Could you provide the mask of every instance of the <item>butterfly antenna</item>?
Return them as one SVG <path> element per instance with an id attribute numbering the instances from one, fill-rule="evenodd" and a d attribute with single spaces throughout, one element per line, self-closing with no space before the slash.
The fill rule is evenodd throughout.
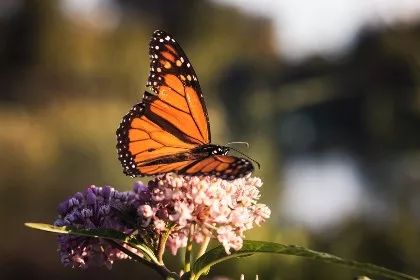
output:
<path id="1" fill-rule="evenodd" d="M 230 149 L 235 151 L 243 156 L 257 164 L 258 168 L 259 170 L 260 168 L 260 163 L 254 159 L 243 153 L 238 150 L 231 147 L 229 147 Z M 240 142 L 243 143 L 247 143 L 245 142 Z"/>
<path id="2" fill-rule="evenodd" d="M 248 144 L 250 143 L 244 142 L 240 142 L 242 141 L 237 142 L 239 141 L 233 141 L 235 142 L 230 142 L 226 143 L 226 146 L 233 144 L 242 144 L 246 146 L 248 149 L 250 145 Z"/>

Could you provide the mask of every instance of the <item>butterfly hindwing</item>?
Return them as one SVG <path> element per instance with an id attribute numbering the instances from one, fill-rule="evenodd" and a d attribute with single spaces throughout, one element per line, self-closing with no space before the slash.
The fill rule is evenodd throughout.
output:
<path id="1" fill-rule="evenodd" d="M 248 160 L 228 155 L 216 155 L 201 157 L 194 159 L 195 155 L 186 153 L 180 157 L 175 161 L 173 156 L 164 157 L 154 161 L 145 164 L 139 167 L 139 171 L 143 174 L 150 175 L 156 175 L 171 172 L 175 172 L 179 174 L 190 175 L 213 175 L 221 178 L 230 180 L 241 177 L 253 171 L 253 165 Z M 191 160 L 186 158 L 191 157 Z"/>
<path id="2" fill-rule="evenodd" d="M 209 156 L 191 163 L 190 165 L 180 170 L 179 173 L 183 174 L 192 175 L 198 174 L 199 175 L 213 175 L 225 179 L 231 180 L 236 178 L 241 177 L 253 171 L 253 167 L 252 163 L 245 159 L 233 156 L 227 155 L 215 155 L 213 156 Z"/>

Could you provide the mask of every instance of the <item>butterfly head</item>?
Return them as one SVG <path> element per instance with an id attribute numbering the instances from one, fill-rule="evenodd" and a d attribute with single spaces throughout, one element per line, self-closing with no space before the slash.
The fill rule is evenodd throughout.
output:
<path id="1" fill-rule="evenodd" d="M 211 153 L 214 155 L 227 155 L 230 149 L 229 147 L 221 146 L 217 146 L 217 148 Z"/>
<path id="2" fill-rule="evenodd" d="M 200 150 L 205 153 L 208 153 L 209 156 L 214 155 L 227 155 L 230 150 L 230 148 L 225 146 L 216 145 L 212 144 L 208 144 L 200 147 Z"/>

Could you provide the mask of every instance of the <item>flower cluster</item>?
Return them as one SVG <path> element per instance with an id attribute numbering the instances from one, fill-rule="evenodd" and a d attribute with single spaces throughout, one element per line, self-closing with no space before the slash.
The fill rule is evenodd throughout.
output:
<path id="1" fill-rule="evenodd" d="M 201 243 L 207 238 L 217 238 L 225 248 L 226 253 L 230 254 L 230 249 L 239 250 L 242 246 L 245 231 L 253 228 L 254 224 L 259 225 L 270 217 L 270 210 L 266 205 L 257 203 L 260 196 L 259 189 L 263 183 L 259 178 L 248 176 L 231 181 L 227 181 L 216 177 L 207 176 L 203 177 L 191 176 L 184 176 L 173 174 L 167 174 L 149 182 L 148 187 L 140 183 L 136 184 L 133 190 L 135 194 L 135 205 L 143 227 L 153 227 L 158 234 L 171 229 L 167 245 L 175 256 L 178 249 L 187 245 L 187 239 L 191 236 L 196 243 Z"/>
<path id="2" fill-rule="evenodd" d="M 268 219 L 270 215 L 270 210 L 266 205 L 257 203 L 260 196 L 259 188 L 263 185 L 259 178 L 248 176 L 231 181 L 227 181 L 216 177 L 206 176 L 202 177 L 167 174 L 150 181 L 147 186 L 140 182 L 136 182 L 131 192 L 120 192 L 110 187 L 102 187 L 90 186 L 83 192 L 77 193 L 60 204 L 58 209 L 59 217 L 55 222 L 55 226 L 69 226 L 85 229 L 111 229 L 130 234 L 134 234 L 150 248 L 156 250 L 161 235 L 170 232 L 166 244 L 175 256 L 179 248 L 186 247 L 189 239 L 199 243 L 205 243 L 211 238 L 217 238 L 229 255 L 231 249 L 239 250 L 242 246 L 245 231 L 250 229 Z M 129 258 L 126 254 L 104 239 L 91 237 L 72 235 L 58 235 L 59 251 L 62 263 L 69 266 L 80 268 L 86 268 L 92 265 L 104 265 L 110 268 L 115 260 Z M 130 224 L 125 219 L 130 211 L 135 215 Z M 124 245 L 128 249 L 141 257 L 141 253 L 137 250 Z"/>
<path id="3" fill-rule="evenodd" d="M 126 207 L 134 194 L 130 192 L 120 192 L 108 186 L 104 187 L 89 186 L 83 193 L 79 192 L 61 203 L 58 208 L 59 216 L 54 224 L 57 226 L 69 226 L 86 229 L 103 228 L 118 230 L 124 232 L 130 231 L 121 220 L 120 209 Z M 128 257 L 126 254 L 115 248 L 104 240 L 96 238 L 72 235 L 59 235 L 58 239 L 59 247 L 59 252 L 61 260 L 64 265 L 80 268 L 86 268 L 91 265 L 104 265 L 110 268 L 115 260 L 124 259 Z"/>

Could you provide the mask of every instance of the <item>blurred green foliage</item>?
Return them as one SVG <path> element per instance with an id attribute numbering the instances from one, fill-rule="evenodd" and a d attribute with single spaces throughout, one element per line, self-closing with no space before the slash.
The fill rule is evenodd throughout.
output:
<path id="1" fill-rule="evenodd" d="M 57 1 L 32 1 L 26 0 L 9 15 L 0 18 L 0 178 L 0 216 L 3 228 L 0 244 L 0 274 L 3 279 L 88 279 L 92 277 L 104 279 L 154 277 L 153 271 L 130 263 L 116 264 L 111 272 L 95 268 L 82 272 L 65 268 L 59 263 L 54 236 L 23 228 L 24 221 L 50 222 L 54 220 L 56 205 L 67 196 L 92 184 L 109 184 L 120 189 L 130 189 L 134 180 L 123 175 L 115 150 L 115 131 L 122 116 L 141 98 L 148 72 L 148 42 L 151 33 L 157 28 L 173 33 L 186 51 L 194 65 L 206 98 L 212 127 L 213 142 L 246 141 L 252 145 L 248 155 L 257 159 L 263 168 L 255 173 L 264 179 L 263 200 L 273 209 L 273 215 L 269 223 L 251 232 L 246 238 L 302 245 L 348 258 L 374 263 L 415 275 L 420 275 L 420 178 L 417 174 L 420 166 L 420 25 L 399 26 L 381 32 L 365 31 L 351 52 L 337 61 L 316 57 L 294 64 L 287 63 L 276 53 L 272 27 L 268 20 L 243 14 L 234 9 L 202 1 L 115 1 L 119 14 L 119 25 L 107 29 L 65 16 Z M 378 185 L 374 192 L 388 194 L 384 202 L 389 208 L 390 219 L 375 221 L 361 217 L 349 218 L 328 232 L 317 233 L 298 226 L 284 223 L 280 211 L 282 160 L 290 155 L 279 139 L 278 128 L 283 119 L 295 112 L 305 112 L 319 121 L 323 135 L 314 148 L 317 152 L 343 145 L 360 158 L 370 177 Z M 261 279 L 353 279 L 357 272 L 296 258 L 260 256 L 220 264 L 209 276 L 224 275 L 238 279 L 241 273 L 251 280 L 258 273 Z M 389 181 L 382 170 L 371 167 L 390 158 L 402 160 L 409 176 Z M 396 171 L 390 167 L 388 175 Z M 179 262 L 173 257 L 172 264 Z"/>

